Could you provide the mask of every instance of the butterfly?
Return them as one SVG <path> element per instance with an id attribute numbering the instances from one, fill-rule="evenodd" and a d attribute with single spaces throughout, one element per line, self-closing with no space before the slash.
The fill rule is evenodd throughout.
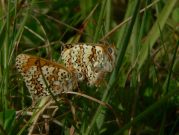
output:
<path id="1" fill-rule="evenodd" d="M 78 81 L 87 81 L 90 86 L 95 85 L 95 86 L 99 86 L 99 85 L 102 79 L 103 81 L 104 76 L 107 72 L 111 72 L 113 69 L 115 64 L 116 54 L 116 48 L 113 46 L 106 45 L 102 44 L 95 44 L 78 43 L 74 44 L 65 44 L 63 47 L 61 54 L 62 59 L 64 63 L 67 68 L 75 73 Z"/>
<path id="2" fill-rule="evenodd" d="M 67 69 L 67 68 L 60 64 L 55 63 L 45 59 L 34 56 L 29 55 L 25 54 L 19 54 L 16 58 L 16 67 L 23 77 L 25 81 L 25 83 L 32 97 L 33 101 L 35 101 L 41 97 L 50 95 L 50 91 L 53 93 L 51 94 L 57 95 L 64 91 L 71 91 L 76 88 L 77 85 L 76 80 L 72 72 Z"/>

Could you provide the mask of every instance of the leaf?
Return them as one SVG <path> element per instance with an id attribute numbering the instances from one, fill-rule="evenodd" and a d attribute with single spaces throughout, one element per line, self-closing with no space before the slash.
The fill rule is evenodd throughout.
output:
<path id="1" fill-rule="evenodd" d="M 12 128 L 14 124 L 15 118 L 15 110 L 7 110 L 3 112 L 0 112 L 0 124 L 4 130 L 6 132 L 4 133 L 10 134 L 10 132 L 11 132 L 13 128 Z"/>
<path id="2" fill-rule="evenodd" d="M 148 34 L 145 41 L 144 42 L 141 49 L 139 56 L 139 63 L 138 70 L 140 70 L 140 68 L 144 65 L 146 60 L 147 60 L 148 54 L 148 49 L 152 49 L 152 48 L 156 41 L 159 37 L 160 35 L 160 31 L 162 31 L 167 20 L 171 12 L 177 1 L 178 0 L 175 0 L 171 1 L 167 1 L 165 5 L 165 6 L 162 11 L 159 15 L 151 30 Z"/>

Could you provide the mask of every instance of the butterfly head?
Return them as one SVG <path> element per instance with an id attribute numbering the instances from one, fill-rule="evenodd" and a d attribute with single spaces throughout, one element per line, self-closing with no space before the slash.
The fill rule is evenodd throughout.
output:
<path id="1" fill-rule="evenodd" d="M 103 68 L 104 67 L 106 68 L 104 69 L 108 72 L 111 72 L 113 69 L 115 65 L 116 57 L 116 49 L 114 45 L 109 45 L 111 46 L 107 46 L 105 49 L 104 62 Z"/>
<path id="2" fill-rule="evenodd" d="M 112 62 L 113 66 L 115 64 L 116 56 L 116 49 L 114 45 L 107 47 L 107 51 L 109 58 Z"/>

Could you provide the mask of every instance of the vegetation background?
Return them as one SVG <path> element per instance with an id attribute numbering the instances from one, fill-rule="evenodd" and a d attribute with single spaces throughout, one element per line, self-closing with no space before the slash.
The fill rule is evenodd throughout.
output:
<path id="1" fill-rule="evenodd" d="M 86 135 L 91 134 L 95 135 L 98 134 L 107 135 L 111 134 L 138 135 L 179 135 L 179 31 L 179 2 L 176 0 L 81 0 L 48 0 L 42 1 L 28 0 L 1 0 L 0 3 L 0 134 L 5 135 L 25 134 L 30 134 L 28 128 L 33 126 L 33 120 L 38 119 L 33 132 L 40 134 L 44 133 L 52 135 L 62 134 L 66 135 L 79 134 Z M 78 96 L 74 95 L 62 95 L 61 101 L 58 106 L 58 110 L 53 117 L 48 118 L 40 117 L 38 111 L 30 114 L 28 109 L 31 105 L 31 100 L 22 78 L 15 68 L 15 58 L 18 54 L 23 53 L 31 54 L 51 60 L 60 61 L 61 43 L 77 43 L 75 42 L 115 44 L 117 51 L 117 55 L 116 66 L 113 72 L 107 75 L 104 84 L 99 88 L 86 86 L 85 84 L 80 84 L 79 87 Z M 90 99 L 80 95 L 80 93 L 90 96 Z M 42 109 L 40 114 L 50 113 Z M 42 130 L 40 125 L 46 125 Z"/>

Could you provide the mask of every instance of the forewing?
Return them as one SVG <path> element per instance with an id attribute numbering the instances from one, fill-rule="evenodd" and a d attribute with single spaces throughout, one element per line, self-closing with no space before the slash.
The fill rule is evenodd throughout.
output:
<path id="1" fill-rule="evenodd" d="M 81 43 L 78 43 L 74 44 L 69 44 L 65 45 L 65 46 L 61 53 L 62 59 L 67 68 L 68 68 L 75 72 L 78 79 L 78 81 L 88 80 L 86 81 L 91 85 L 97 85 L 103 77 L 107 72 L 111 72 L 114 67 L 114 63 L 115 59 L 114 50 L 115 50 L 114 46 L 105 45 L 101 44 L 91 44 Z"/>

